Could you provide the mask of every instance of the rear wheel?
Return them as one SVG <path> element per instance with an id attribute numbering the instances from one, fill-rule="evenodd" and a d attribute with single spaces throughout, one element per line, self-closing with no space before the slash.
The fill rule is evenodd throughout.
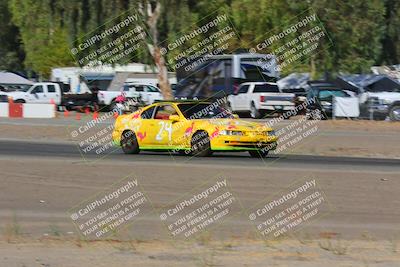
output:
<path id="1" fill-rule="evenodd" d="M 121 145 L 122 149 L 125 154 L 137 154 L 140 152 L 139 145 L 137 141 L 137 138 L 134 132 L 130 131 L 126 131 L 122 134 L 121 139 Z"/>
<path id="2" fill-rule="evenodd" d="M 210 156 L 212 153 L 211 148 L 210 139 L 206 131 L 199 131 L 194 134 L 191 141 L 191 146 L 192 154 L 193 156 L 202 157 Z"/>
<path id="3" fill-rule="evenodd" d="M 400 105 L 397 105 L 393 106 L 390 110 L 389 115 L 391 120 L 394 121 L 400 121 Z"/>
<path id="4" fill-rule="evenodd" d="M 265 150 L 261 149 L 262 150 L 250 150 L 249 153 L 251 157 L 256 158 L 263 158 L 267 157 L 267 156 L 269 152 L 269 150 Z"/>
<path id="5" fill-rule="evenodd" d="M 257 119 L 261 118 L 261 112 L 258 110 L 257 109 L 255 106 L 254 102 L 252 102 L 250 108 L 250 116 L 255 119 Z"/>

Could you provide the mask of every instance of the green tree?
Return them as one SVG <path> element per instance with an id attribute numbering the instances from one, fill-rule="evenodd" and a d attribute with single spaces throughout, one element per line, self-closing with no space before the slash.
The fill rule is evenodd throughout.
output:
<path id="1" fill-rule="evenodd" d="M 10 70 L 17 71 L 22 69 L 22 63 L 24 56 L 23 47 L 21 47 L 19 29 L 12 23 L 11 19 L 11 15 L 9 11 L 8 2 L 3 0 L 4 1 L 0 1 L 0 21 L 2 22 L 0 25 L 0 40 L 2 40 L 0 46 L 0 69 L 5 69 Z"/>
<path id="2" fill-rule="evenodd" d="M 26 55 L 25 63 L 26 67 L 31 68 L 43 77 L 48 77 L 52 67 L 70 65 L 74 63 L 68 51 L 67 33 L 60 25 L 59 17 L 52 16 L 53 12 L 50 0 L 10 0 L 10 9 L 13 15 L 13 22 L 19 27 Z"/>

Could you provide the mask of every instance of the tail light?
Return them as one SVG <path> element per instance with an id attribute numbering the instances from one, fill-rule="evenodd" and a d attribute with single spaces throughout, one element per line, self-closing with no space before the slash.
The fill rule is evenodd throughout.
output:
<path id="1" fill-rule="evenodd" d="M 260 96 L 260 102 L 265 102 L 266 97 L 264 96 Z"/>

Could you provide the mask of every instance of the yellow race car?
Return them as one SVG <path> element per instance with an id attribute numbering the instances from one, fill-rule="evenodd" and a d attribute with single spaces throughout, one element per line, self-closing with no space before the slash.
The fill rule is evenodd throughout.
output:
<path id="1" fill-rule="evenodd" d="M 166 101 L 150 105 L 134 113 L 119 116 L 116 120 L 112 136 L 114 143 L 122 147 L 123 152 L 127 154 L 137 154 L 142 150 L 161 151 L 159 150 L 170 151 L 196 156 L 209 156 L 214 151 L 248 151 L 252 157 L 265 157 L 270 150 L 276 149 L 278 138 L 272 128 L 264 124 L 241 120 L 216 102 L 182 102 Z"/>

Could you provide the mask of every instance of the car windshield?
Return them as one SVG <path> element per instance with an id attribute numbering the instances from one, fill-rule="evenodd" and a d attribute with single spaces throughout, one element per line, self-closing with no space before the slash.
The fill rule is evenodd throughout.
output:
<path id="1" fill-rule="evenodd" d="M 340 90 L 321 90 L 319 93 L 319 98 L 324 99 L 332 98 L 333 96 L 338 97 L 346 97 L 350 96 L 345 92 Z"/>
<path id="2" fill-rule="evenodd" d="M 206 119 L 227 118 L 233 118 L 233 116 L 231 112 L 225 109 L 216 103 L 187 103 L 183 104 L 179 104 L 178 106 L 180 110 L 186 119 Z"/>
<path id="3" fill-rule="evenodd" d="M 267 84 L 263 84 L 261 85 L 255 85 L 253 92 L 254 93 L 264 93 L 262 92 L 269 93 L 279 93 L 279 89 L 277 85 Z"/>

